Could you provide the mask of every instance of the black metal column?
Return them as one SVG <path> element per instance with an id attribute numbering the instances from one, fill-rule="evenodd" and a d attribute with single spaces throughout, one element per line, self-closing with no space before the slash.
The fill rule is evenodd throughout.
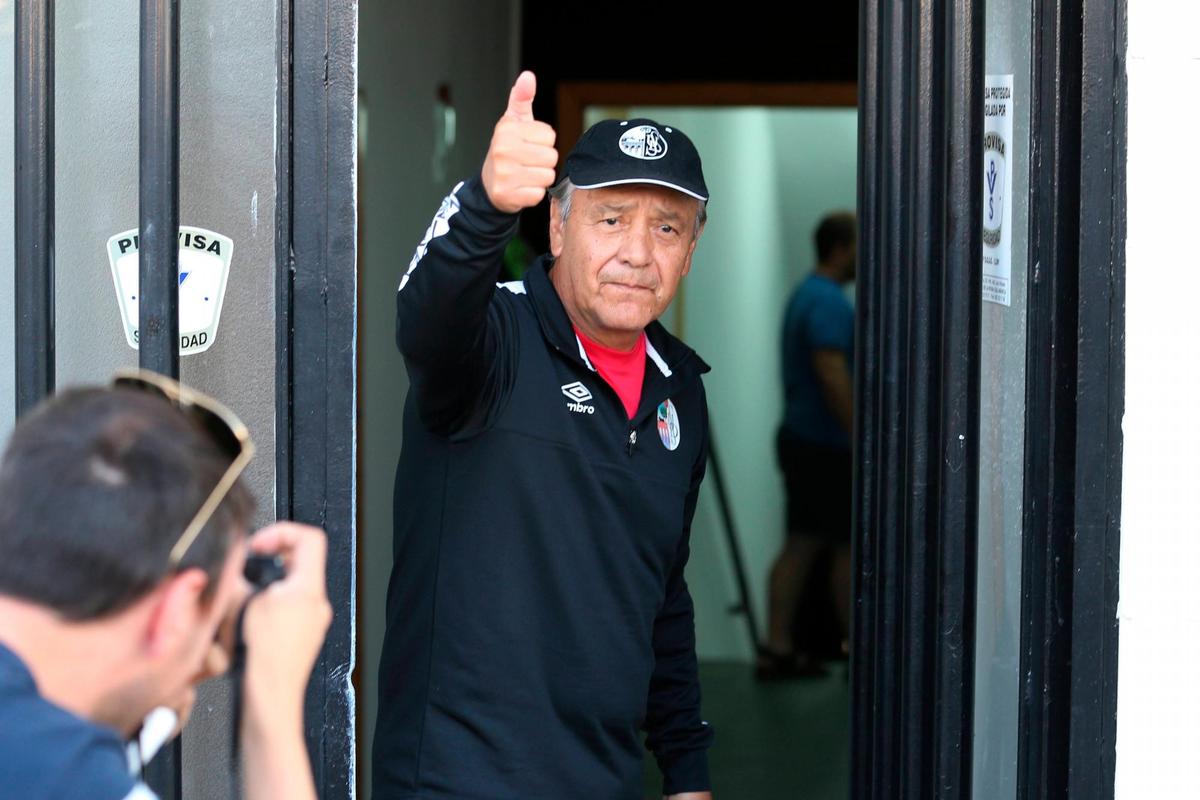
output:
<path id="1" fill-rule="evenodd" d="M 356 323 L 357 299 L 354 172 L 357 93 L 355 65 L 356 4 L 351 0 L 291 1 L 281 7 L 281 43 L 290 42 L 290 62 L 281 63 L 281 101 L 290 100 L 290 109 L 280 117 L 279 148 L 288 152 L 289 164 L 279 172 L 280 198 L 289 204 L 279 223 L 288 225 L 290 240 L 277 253 L 277 273 L 289 286 L 280 288 L 277 327 L 287 346 L 279 352 L 277 400 L 281 448 L 286 448 L 287 464 L 276 477 L 280 500 L 290 500 L 290 509 L 279 504 L 280 515 L 324 528 L 328 536 L 327 593 L 335 614 L 308 686 L 305 711 L 305 730 L 319 796 L 326 800 L 349 798 L 353 794 L 354 730 L 352 685 L 354 620 Z"/>
<path id="2" fill-rule="evenodd" d="M 1110 799 L 1114 793 L 1117 648 L 1117 594 L 1124 378 L 1125 52 L 1125 5 L 1123 0 L 1040 0 L 1034 3 L 1034 87 L 1032 129 L 1031 264 L 1037 264 L 1029 289 L 1022 587 L 1021 698 L 1018 749 L 1018 799 L 1030 800 L 1072 797 Z"/>
<path id="3" fill-rule="evenodd" d="M 1070 723 L 1071 597 L 1077 378 L 1078 308 L 1079 112 L 1081 14 L 1075 1 L 1040 0 L 1034 3 L 1032 70 L 1030 212 L 1030 264 L 1038 265 L 1028 283 L 1027 324 L 1025 458 L 1022 546 L 1021 700 L 1018 731 L 1018 797 L 1022 800 L 1066 797 Z"/>
<path id="4" fill-rule="evenodd" d="M 859 201 L 860 253 L 856 371 L 855 607 L 853 612 L 851 797 L 861 800 L 926 800 L 970 797 L 978 473 L 979 337 L 981 282 L 980 232 L 983 58 L 983 4 L 977 0 L 927 0 L 911 3 L 865 0 L 861 3 Z"/>
<path id="5" fill-rule="evenodd" d="M 174 378 L 179 375 L 178 269 L 179 183 L 179 0 L 142 0 L 140 14 L 139 141 L 139 362 L 142 367 Z"/>
<path id="6" fill-rule="evenodd" d="M 52 0 L 22 0 L 15 5 L 15 316 L 16 412 L 18 417 L 53 391 L 55 380 L 54 279 L 54 21 Z"/>
<path id="7" fill-rule="evenodd" d="M 175 378 L 179 377 L 178 255 L 179 197 L 179 0 L 140 0 L 139 83 L 139 313 L 138 332 L 139 366 Z M 182 795 L 182 738 L 176 738 L 146 767 L 145 779 L 162 800 L 178 800 Z"/>
<path id="8" fill-rule="evenodd" d="M 1076 370 L 1079 389 L 1076 437 L 1075 522 L 1071 696 L 1072 700 L 1069 797 L 1112 799 L 1115 789 L 1116 751 L 1119 569 L 1125 373 L 1126 105 L 1126 0 L 1083 0 L 1079 241 L 1079 349 Z"/>

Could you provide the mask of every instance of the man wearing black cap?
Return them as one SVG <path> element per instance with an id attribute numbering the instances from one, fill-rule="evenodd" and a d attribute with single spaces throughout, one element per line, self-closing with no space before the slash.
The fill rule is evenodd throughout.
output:
<path id="1" fill-rule="evenodd" d="M 691 601 L 684 579 L 690 525 L 706 463 L 707 410 L 701 377 L 708 365 L 657 323 L 689 269 L 709 199 L 696 149 L 682 132 L 649 120 L 603 121 L 584 134 L 555 185 L 555 131 L 532 117 L 535 76 L 523 72 L 511 90 L 507 112 L 498 123 L 480 177 L 459 184 L 442 205 L 399 283 L 397 338 L 411 381 L 395 495 L 395 561 L 389 592 L 373 765 L 375 798 L 641 798 L 642 730 L 664 776 L 664 794 L 679 800 L 710 798 L 707 753 L 713 732 L 701 718 Z M 551 186 L 550 253 L 537 261 L 521 282 L 497 285 L 505 245 L 515 233 L 518 213 L 539 203 Z"/>

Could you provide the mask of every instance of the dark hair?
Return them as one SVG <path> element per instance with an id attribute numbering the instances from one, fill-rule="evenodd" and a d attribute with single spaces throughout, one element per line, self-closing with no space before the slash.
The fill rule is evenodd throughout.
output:
<path id="1" fill-rule="evenodd" d="M 50 607 L 71 621 L 95 619 L 121 611 L 153 589 L 170 572 L 169 552 L 232 461 L 197 423 L 160 397 L 129 389 L 82 388 L 63 391 L 28 414 L 17 425 L 0 462 L 0 593 Z M 208 574 L 207 597 L 214 589 L 233 541 L 248 528 L 253 512 L 254 498 L 239 478 L 187 552 L 179 568 L 200 568 Z"/>
<path id="2" fill-rule="evenodd" d="M 817 253 L 818 261 L 823 263 L 831 256 L 835 248 L 839 246 L 850 246 L 854 244 L 856 237 L 856 221 L 853 212 L 842 211 L 830 213 L 823 218 L 815 231 L 814 238 Z"/>

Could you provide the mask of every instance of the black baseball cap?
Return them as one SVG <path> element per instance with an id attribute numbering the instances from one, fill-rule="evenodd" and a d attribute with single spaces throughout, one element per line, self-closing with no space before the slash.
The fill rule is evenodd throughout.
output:
<path id="1" fill-rule="evenodd" d="M 706 202 L 710 198 L 702 172 L 701 159 L 694 145 L 681 130 L 643 118 L 629 120 L 604 120 L 592 126 L 582 136 L 565 161 L 565 174 L 578 188 L 591 189 L 626 184 L 651 184 L 665 186 Z"/>

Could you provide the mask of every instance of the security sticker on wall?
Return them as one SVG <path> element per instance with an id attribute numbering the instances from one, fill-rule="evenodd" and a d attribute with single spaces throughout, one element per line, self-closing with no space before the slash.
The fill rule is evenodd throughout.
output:
<path id="1" fill-rule="evenodd" d="M 983 211 L 982 228 L 983 250 L 983 300 L 1007 306 L 1011 306 L 1011 244 L 1013 137 L 1013 75 L 988 75 L 985 80 L 984 109 L 985 116 L 983 150 Z"/>
<path id="2" fill-rule="evenodd" d="M 205 352 L 215 341 L 231 261 L 233 240 L 216 232 L 189 226 L 179 226 L 179 307 L 180 355 L 190 355 Z M 137 228 L 113 236 L 108 241 L 108 250 L 115 288 L 128 344 L 138 350 L 139 298 L 139 238 Z"/>

